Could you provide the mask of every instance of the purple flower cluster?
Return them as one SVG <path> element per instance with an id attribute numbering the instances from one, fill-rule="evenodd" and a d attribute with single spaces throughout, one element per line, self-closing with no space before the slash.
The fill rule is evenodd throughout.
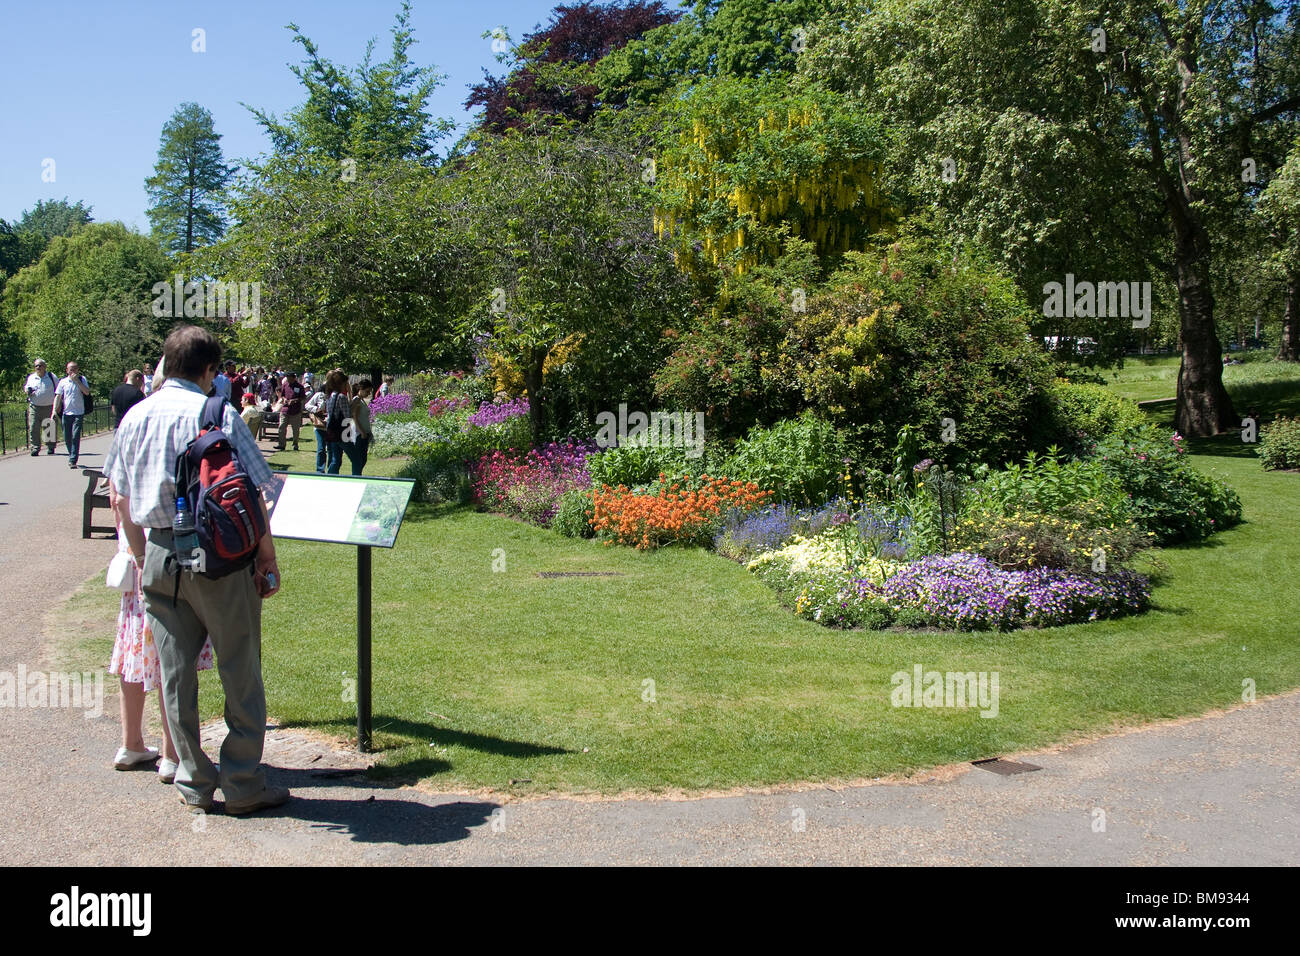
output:
<path id="1" fill-rule="evenodd" d="M 502 423 L 511 418 L 529 414 L 529 405 L 526 396 L 513 401 L 499 404 L 485 402 L 468 418 L 468 426 L 473 427 L 485 427 Z"/>
<path id="2" fill-rule="evenodd" d="M 927 557 L 908 565 L 879 587 L 864 579 L 855 582 L 860 594 L 877 596 L 896 611 L 908 608 L 920 610 L 932 624 L 964 630 L 998 629 L 1006 630 L 1027 626 L 1052 626 L 1139 613 L 1150 605 L 1150 584 L 1146 577 L 1127 571 L 1088 575 L 1053 569 L 1006 571 L 977 555 L 962 553 Z"/>
<path id="3" fill-rule="evenodd" d="M 369 403 L 371 414 L 375 416 L 387 414 L 406 413 L 412 410 L 412 395 L 408 393 L 392 393 L 387 395 L 377 395 L 372 398 Z"/>
<path id="4" fill-rule="evenodd" d="M 738 557 L 779 549 L 794 535 L 805 532 L 799 511 L 790 504 L 780 504 L 762 508 L 756 511 L 733 509 L 726 514 L 714 539 L 714 547 L 727 556 Z"/>

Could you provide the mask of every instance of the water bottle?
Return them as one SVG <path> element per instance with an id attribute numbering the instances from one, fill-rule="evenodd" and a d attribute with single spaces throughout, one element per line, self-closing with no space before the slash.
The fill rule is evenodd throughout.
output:
<path id="1" fill-rule="evenodd" d="M 174 546 L 178 564 L 183 568 L 192 568 L 194 561 L 194 554 L 198 547 L 195 519 L 194 515 L 184 497 L 178 497 L 176 514 L 173 520 L 173 528 Z"/>

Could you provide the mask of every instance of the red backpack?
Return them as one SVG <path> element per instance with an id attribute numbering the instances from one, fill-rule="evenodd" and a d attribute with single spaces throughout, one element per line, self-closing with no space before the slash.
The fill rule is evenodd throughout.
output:
<path id="1" fill-rule="evenodd" d="M 255 558 L 260 542 L 268 530 L 258 490 L 245 471 L 229 438 L 221 428 L 225 400 L 218 396 L 206 399 L 201 415 L 199 433 L 177 457 L 175 478 L 178 497 L 183 495 L 192 507 L 199 546 L 203 555 L 202 563 L 195 571 L 216 580 L 248 566 Z"/>

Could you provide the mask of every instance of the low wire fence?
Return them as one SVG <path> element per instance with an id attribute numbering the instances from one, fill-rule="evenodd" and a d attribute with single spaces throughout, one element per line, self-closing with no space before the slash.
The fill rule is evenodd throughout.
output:
<path id="1" fill-rule="evenodd" d="M 29 448 L 31 418 L 30 406 L 25 402 L 1 402 L 0 407 L 0 455 Z M 106 398 L 95 396 L 95 408 L 83 420 L 83 437 L 112 428 L 112 411 Z M 60 421 L 58 429 L 59 442 L 63 440 L 62 425 Z"/>

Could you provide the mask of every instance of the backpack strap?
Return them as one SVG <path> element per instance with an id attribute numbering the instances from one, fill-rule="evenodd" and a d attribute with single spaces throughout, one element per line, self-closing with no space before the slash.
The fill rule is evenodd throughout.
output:
<path id="1" fill-rule="evenodd" d="M 225 400 L 221 395 L 206 398 L 200 417 L 200 431 L 207 429 L 221 429 L 223 425 Z"/>

